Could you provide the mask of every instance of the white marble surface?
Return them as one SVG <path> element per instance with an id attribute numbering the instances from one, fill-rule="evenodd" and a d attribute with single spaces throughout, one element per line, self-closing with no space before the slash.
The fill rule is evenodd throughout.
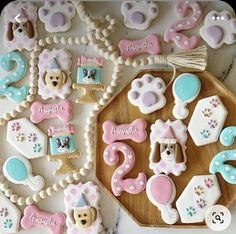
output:
<path id="1" fill-rule="evenodd" d="M 203 234 L 214 233 L 208 229 L 185 229 L 151 228 L 139 227 L 114 201 L 108 193 L 101 188 L 102 193 L 101 208 L 105 229 L 105 233 L 110 234 L 145 234 L 164 233 L 186 234 L 190 232 L 194 234 Z M 88 2 L 87 5 L 89 10 L 93 16 L 97 16 L 108 13 L 115 17 L 119 20 L 118 28 L 113 38 L 116 44 L 121 39 L 125 37 L 132 38 L 137 38 L 142 37 L 151 32 L 156 33 L 162 37 L 165 29 L 175 18 L 173 11 L 173 4 L 167 1 L 159 3 L 161 11 L 159 17 L 153 23 L 150 29 L 146 31 L 131 30 L 124 27 L 122 21 L 122 17 L 120 13 L 120 1 L 115 1 L 111 2 Z M 213 74 L 225 84 L 230 90 L 236 94 L 236 81 L 234 76 L 236 75 L 236 44 L 229 46 L 224 46 L 218 50 L 209 49 L 209 60 L 207 70 Z M 83 128 L 88 112 L 92 107 L 91 105 L 81 106 L 74 105 L 75 113 L 72 123 L 76 124 L 76 131 L 80 131 L 77 139 L 79 147 L 82 153 L 82 157 L 74 162 L 79 166 L 84 162 L 85 156 L 85 151 L 83 139 Z M 41 173 L 47 180 L 47 185 L 51 184 L 59 179 L 52 176 L 52 172 L 56 165 L 48 162 L 46 159 L 36 159 L 32 161 L 36 173 Z M 63 200 L 63 191 L 51 197 L 47 198 L 39 203 L 40 208 L 52 212 L 63 211 L 64 207 Z M 10 154 L 17 153 L 17 151 L 9 146 L 4 139 L 6 134 L 6 127 L 0 127 L 0 136 L 2 140 L 0 163 L 1 166 L 3 162 Z M 220 10 L 232 10 L 226 3 L 217 1 L 201 3 L 204 9 L 205 14 L 213 9 Z M 88 46 L 82 46 L 77 49 L 73 48 L 73 61 L 75 62 L 77 57 L 82 54 L 90 56 L 96 54 L 92 48 Z M 71 35 L 82 34 L 85 32 L 85 25 L 79 21 L 77 15 L 73 22 L 73 27 Z M 234 234 L 236 227 L 236 204 L 230 208 L 232 215 L 232 222 L 229 228 L 221 233 Z M 121 82 L 121 86 L 128 82 L 135 70 L 129 68 L 125 68 Z M 105 84 L 109 83 L 112 67 L 111 62 L 105 62 L 105 71 L 106 74 L 104 78 Z M 26 196 L 33 193 L 29 190 L 21 186 L 11 185 L 19 194 Z M 162 41 L 163 53 L 169 53 L 178 49 L 172 44 L 168 44 Z M 35 228 L 30 230 L 21 230 L 20 234 L 32 234 L 47 233 L 44 230 Z M 0 109 L 0 114 L 14 106 L 14 104 L 10 104 L 5 100 L 0 100 L 0 105 L 5 107 Z M 50 120 L 38 126 L 45 131 L 50 124 Z M 44 36 L 43 31 L 43 25 L 39 23 L 40 38 Z M 2 37 L 0 40 L 0 46 L 1 54 L 7 50 L 2 46 Z M 76 66 L 72 71 L 73 80 L 75 78 Z M 94 171 L 87 178 L 95 179 Z M 75 92 L 69 97 L 72 101 L 76 96 Z M 26 111 L 20 116 L 28 116 L 30 112 Z M 2 28 L 3 18 L 1 15 L 0 28 Z M 53 124 L 60 123 L 54 120 Z M 192 31 L 198 31 L 200 27 Z M 202 40 L 201 44 L 205 44 Z"/>

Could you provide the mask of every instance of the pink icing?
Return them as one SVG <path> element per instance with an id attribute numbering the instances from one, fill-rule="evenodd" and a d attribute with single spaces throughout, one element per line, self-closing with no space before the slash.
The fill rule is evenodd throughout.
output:
<path id="1" fill-rule="evenodd" d="M 48 135 L 51 136 L 58 134 L 62 134 L 60 133 L 67 134 L 74 134 L 74 130 L 73 125 L 69 124 L 62 126 L 51 126 L 48 130 Z"/>
<path id="2" fill-rule="evenodd" d="M 62 234 L 64 231 L 65 219 L 65 215 L 61 213 L 57 213 L 53 214 L 49 213 L 39 210 L 37 206 L 33 205 L 29 205 L 31 206 L 27 206 L 24 210 L 24 215 L 22 219 L 21 220 L 21 226 L 25 229 L 27 229 L 35 227 L 46 228 L 50 230 L 51 234 Z"/>
<path id="3" fill-rule="evenodd" d="M 136 119 L 130 124 L 126 124 L 118 125 L 112 121 L 108 121 L 104 122 L 103 127 L 103 132 L 104 130 L 103 137 L 103 141 L 108 144 L 110 144 L 116 141 L 123 140 L 131 139 L 132 140 L 139 143 L 144 141 L 146 139 L 147 135 L 146 128 L 147 124 L 145 120 L 141 119 Z"/>
<path id="4" fill-rule="evenodd" d="M 91 64 L 95 64 L 102 67 L 104 62 L 103 58 L 93 57 L 95 58 L 90 58 L 83 56 L 82 56 L 79 58 L 78 59 L 77 65 L 82 65 Z"/>
<path id="5" fill-rule="evenodd" d="M 39 123 L 46 119 L 57 118 L 61 120 L 61 121 L 68 122 L 72 119 L 72 104 L 70 101 L 66 100 L 56 104 L 44 104 L 38 101 L 33 103 L 31 107 L 31 113 L 30 120 L 34 123 Z"/>
<path id="6" fill-rule="evenodd" d="M 202 12 L 200 4 L 195 0 L 182 0 L 178 1 L 175 7 L 176 11 L 176 14 L 181 17 L 187 17 L 190 9 L 193 11 L 192 15 L 189 17 L 184 19 L 178 20 L 171 25 L 171 26 L 166 29 L 164 36 L 164 40 L 167 42 L 173 41 L 180 49 L 187 50 L 195 48 L 199 43 L 199 37 L 194 35 L 190 37 L 186 36 L 182 33 L 179 31 L 190 29 L 192 29 L 197 26 L 200 22 L 202 18 Z"/>
<path id="7" fill-rule="evenodd" d="M 133 149 L 128 145 L 124 143 L 116 142 L 117 143 L 110 144 L 105 150 L 103 155 L 104 159 L 105 162 L 110 166 L 115 166 L 119 161 L 119 157 L 118 152 L 121 152 L 124 156 L 124 161 L 121 166 L 118 167 L 113 174 L 111 181 L 112 190 L 115 196 L 120 196 L 123 191 L 125 191 L 131 194 L 137 194 L 141 192 L 145 189 L 147 179 L 145 173 L 139 173 L 137 178 L 133 179 L 127 178 L 129 179 L 123 179 L 125 176 L 127 174 L 133 169 L 135 161 L 135 155 Z"/>
<path id="8" fill-rule="evenodd" d="M 128 57 L 132 57 L 143 54 L 147 53 L 153 55 L 159 54 L 161 53 L 161 49 L 159 37 L 158 36 L 154 34 L 151 34 L 146 37 L 142 39 L 138 40 L 132 40 L 124 39 L 119 42 L 118 46 L 121 52 L 121 55 L 126 58 Z"/>

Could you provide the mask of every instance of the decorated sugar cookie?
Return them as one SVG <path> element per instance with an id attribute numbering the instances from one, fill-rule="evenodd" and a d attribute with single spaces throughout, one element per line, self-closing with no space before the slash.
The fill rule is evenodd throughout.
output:
<path id="1" fill-rule="evenodd" d="M 19 231 L 19 227 L 21 215 L 21 211 L 7 198 L 0 190 L 0 233 L 3 234 L 15 233 Z"/>
<path id="2" fill-rule="evenodd" d="M 84 184 L 80 182 L 79 184 L 75 185 L 70 185 L 64 190 L 65 196 L 64 200 L 66 208 L 66 216 L 67 214 L 66 222 L 68 234 L 85 234 L 90 233 L 97 234 L 101 233 L 103 229 L 102 224 L 102 217 L 101 217 L 99 204 L 101 196 L 99 191 L 99 187 L 92 182 L 90 181 Z"/>
<path id="3" fill-rule="evenodd" d="M 50 147 L 50 154 L 48 157 L 49 161 L 54 161 L 58 160 L 60 163 L 59 169 L 55 170 L 54 174 L 57 175 L 65 174 L 70 172 L 77 171 L 77 168 L 70 163 L 70 159 L 79 157 L 80 155 L 79 151 L 76 148 L 74 132 L 74 127 L 70 124 L 66 124 L 68 125 L 60 126 L 53 126 L 48 129 L 48 136 L 50 137 L 49 141 Z"/>
<path id="4" fill-rule="evenodd" d="M 121 12 L 124 17 L 124 22 L 125 26 L 129 28 L 141 30 L 145 30 L 149 28 L 151 24 L 152 21 L 157 17 L 159 13 L 159 9 L 158 4 L 154 1 L 123 1 L 121 5 Z"/>
<path id="5" fill-rule="evenodd" d="M 83 56 L 81 56 L 78 60 L 77 78 L 77 82 L 73 84 L 73 89 L 82 89 L 84 93 L 80 97 L 76 99 L 76 103 L 92 103 L 97 102 L 97 101 L 93 93 L 93 91 L 100 91 L 104 90 L 105 86 L 102 82 L 102 75 L 103 59 L 101 58 L 90 58 Z"/>
<path id="6" fill-rule="evenodd" d="M 228 112 L 224 105 L 218 96 L 211 96 L 206 98 L 199 100 L 195 108 L 191 118 L 188 126 L 188 130 L 195 144 L 198 146 L 209 144 L 217 141 L 219 137 L 220 133 L 222 129 L 227 116 Z M 198 124 L 201 123 L 201 125 Z"/>
<path id="7" fill-rule="evenodd" d="M 35 176 L 32 175 L 32 167 L 29 160 L 23 156 L 21 155 L 15 155 L 10 157 L 5 161 L 5 162 L 3 166 L 3 171 L 4 175 L 7 179 L 13 183 L 18 184 L 28 185 L 33 191 L 39 191 L 44 187 L 45 183 L 44 179 L 43 177 L 39 175 Z"/>
<path id="8" fill-rule="evenodd" d="M 182 193 L 176 202 L 176 206 L 178 210 L 182 223 L 194 223 L 203 222 L 205 218 L 205 214 L 209 207 L 215 204 L 221 196 L 221 193 L 217 178 L 215 175 L 198 175 L 193 177 L 187 185 Z"/>
<path id="9" fill-rule="evenodd" d="M 236 126 L 228 126 L 230 127 L 226 127 L 225 130 L 224 128 L 220 135 L 220 140 L 221 144 L 223 144 L 225 146 L 230 146 L 234 143 L 236 135 Z"/>
<path id="10" fill-rule="evenodd" d="M 41 131 L 38 127 L 33 124 L 27 118 L 24 118 L 20 119 L 16 119 L 8 122 L 7 127 L 7 141 L 14 147 L 22 154 L 29 159 L 31 159 L 46 156 L 47 154 L 47 135 Z"/>
<path id="11" fill-rule="evenodd" d="M 71 21 L 75 14 L 75 8 L 74 4 L 68 1 L 58 0 L 59 1 L 53 0 L 46 0 L 44 4 L 44 6 L 40 7 L 39 12 L 39 17 L 41 21 L 45 24 L 45 27 L 46 31 L 51 33 L 64 32 L 69 31 L 71 27 Z"/>
<path id="12" fill-rule="evenodd" d="M 17 52 L 10 52 L 0 56 L 0 70 L 3 72 L 10 72 L 5 76 L 0 78 L 0 98 L 6 97 L 10 100 L 16 102 L 21 102 L 26 99 L 27 95 L 28 95 L 28 87 L 24 85 L 19 88 L 16 88 L 11 85 L 21 80 L 25 76 L 27 69 L 27 64 L 25 59 L 21 53 Z M 14 67 L 14 62 L 16 65 L 15 69 Z"/>
<path id="13" fill-rule="evenodd" d="M 26 1 L 28 2 L 19 2 L 21 3 L 13 2 L 8 4 L 4 9 L 4 17 L 5 29 L 4 44 L 11 50 L 17 49 L 21 51 L 24 49 L 31 51 L 36 44 L 38 35 L 37 30 L 37 8 L 33 3 Z"/>
<path id="14" fill-rule="evenodd" d="M 62 213 L 56 213 L 54 214 L 43 211 L 42 211 L 35 205 L 28 205 L 24 210 L 24 215 L 21 220 L 21 226 L 25 229 L 29 229 L 35 227 L 41 228 L 45 228 L 49 230 L 51 234 L 62 234 L 64 233 L 65 219 L 65 215 Z"/>
<path id="15" fill-rule="evenodd" d="M 166 103 L 166 99 L 163 93 L 165 92 L 166 88 L 166 86 L 164 82 L 161 78 L 152 76 L 151 74 L 145 74 L 140 78 L 136 78 L 136 79 L 132 81 L 130 90 L 128 93 L 128 98 L 131 104 L 135 106 L 138 106 L 140 111 L 144 114 L 149 114 L 164 107 Z"/>
<path id="16" fill-rule="evenodd" d="M 201 83 L 198 77 L 193 74 L 188 73 L 184 73 L 177 77 L 174 82 L 172 88 L 173 93 L 175 100 L 175 105 L 173 109 L 173 114 L 176 119 L 184 119 L 188 116 L 189 112 L 187 108 L 186 107 L 187 103 L 189 103 L 193 101 L 199 95 L 201 88 Z"/>
<path id="17" fill-rule="evenodd" d="M 187 150 L 185 145 L 187 138 L 187 127 L 183 124 L 181 120 L 177 120 L 173 122 L 169 120 L 166 122 L 161 121 L 163 120 L 158 119 L 155 123 L 151 125 L 151 132 L 150 136 L 151 144 L 151 151 L 149 157 L 149 165 L 150 169 L 152 169 L 155 174 L 164 173 L 167 175 L 171 173 L 175 175 L 175 176 L 179 176 L 182 172 L 186 170 L 186 163 L 187 159 L 185 151 Z"/>
<path id="18" fill-rule="evenodd" d="M 219 12 L 215 10 L 209 12 L 205 18 L 204 23 L 200 30 L 200 34 L 202 38 L 208 45 L 214 49 L 218 49 L 218 48 L 222 47 L 223 44 L 228 44 L 228 45 L 232 44 L 236 42 L 236 18 L 230 12 L 225 10 Z"/>
<path id="19" fill-rule="evenodd" d="M 71 54 L 65 49 L 55 49 L 51 50 L 45 49 L 39 56 L 39 61 L 38 65 L 39 69 L 39 74 L 38 85 L 39 89 L 38 91 L 44 100 L 50 98 L 54 99 L 58 98 L 65 99 L 69 95 L 71 91 L 70 89 L 72 84 L 70 75 L 71 61 Z"/>

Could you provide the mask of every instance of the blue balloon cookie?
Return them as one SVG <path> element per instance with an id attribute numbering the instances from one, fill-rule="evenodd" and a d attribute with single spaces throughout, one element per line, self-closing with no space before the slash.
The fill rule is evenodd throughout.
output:
<path id="1" fill-rule="evenodd" d="M 221 132 L 220 137 L 220 142 L 225 146 L 231 146 L 234 142 L 236 135 L 236 126 L 231 126 L 226 128 Z"/>

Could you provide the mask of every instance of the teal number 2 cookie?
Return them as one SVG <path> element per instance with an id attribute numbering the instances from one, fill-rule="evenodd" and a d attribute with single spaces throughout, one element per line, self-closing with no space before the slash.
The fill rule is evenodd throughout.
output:
<path id="1" fill-rule="evenodd" d="M 0 79 L 0 96 L 1 98 L 6 97 L 10 100 L 16 102 L 21 102 L 26 99 L 26 98 L 28 94 L 28 87 L 24 85 L 25 86 L 23 86 L 19 88 L 13 87 L 10 85 L 19 81 L 25 76 L 27 67 L 27 64 L 24 58 L 20 53 L 14 51 L 0 56 L 0 70 L 4 72 L 11 72 L 4 77 Z M 13 71 L 14 66 L 14 62 L 16 63 L 16 67 Z"/>

